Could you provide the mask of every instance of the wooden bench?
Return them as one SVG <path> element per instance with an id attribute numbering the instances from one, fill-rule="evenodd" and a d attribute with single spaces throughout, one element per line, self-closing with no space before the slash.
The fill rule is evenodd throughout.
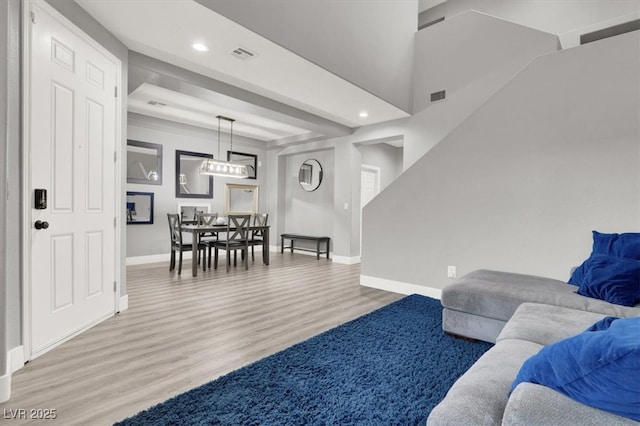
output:
<path id="1" fill-rule="evenodd" d="M 315 250 L 317 259 L 319 259 L 321 254 L 326 254 L 327 259 L 329 259 L 330 237 L 324 236 L 319 237 L 293 234 L 288 234 L 284 233 L 286 234 L 281 234 L 281 253 L 284 253 L 284 249 L 291 249 L 292 254 L 294 249 L 298 250 L 314 252 Z M 294 247 L 294 240 L 305 240 L 316 241 L 316 250 L 300 247 Z M 285 247 L 284 243 L 285 239 L 292 241 L 290 246 Z M 325 251 L 321 251 L 321 243 L 325 242 Z"/>

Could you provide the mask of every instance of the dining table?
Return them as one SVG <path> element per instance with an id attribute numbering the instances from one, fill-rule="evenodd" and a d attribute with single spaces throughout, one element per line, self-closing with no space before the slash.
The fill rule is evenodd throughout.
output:
<path id="1" fill-rule="evenodd" d="M 210 232 L 221 232 L 234 231 L 235 227 L 227 227 L 227 225 L 209 225 L 187 224 L 181 224 L 181 232 L 191 233 L 192 237 L 192 276 L 197 277 L 198 261 L 198 253 L 197 253 L 200 234 Z M 263 244 L 262 253 L 263 263 L 267 265 L 269 264 L 269 225 L 249 225 L 249 231 L 263 231 Z"/>

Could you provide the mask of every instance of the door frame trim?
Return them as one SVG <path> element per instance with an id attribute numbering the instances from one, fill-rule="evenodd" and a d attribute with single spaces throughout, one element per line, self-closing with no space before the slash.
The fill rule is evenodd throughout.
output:
<path id="1" fill-rule="evenodd" d="M 116 68 L 116 98 L 114 156 L 114 213 L 115 217 L 114 236 L 114 277 L 116 284 L 113 300 L 113 311 L 108 317 L 120 311 L 121 271 L 122 261 L 120 239 L 122 228 L 122 219 L 119 215 L 122 190 L 122 125 L 122 61 L 114 55 L 54 8 L 43 0 L 21 0 L 22 26 L 22 56 L 21 60 L 22 68 L 21 98 L 22 102 L 21 114 L 22 146 L 21 150 L 22 184 L 22 225 L 21 229 L 22 261 L 22 340 L 25 362 L 33 359 L 75 336 L 106 318 L 101 318 L 95 323 L 75 331 L 37 354 L 33 354 L 32 339 L 32 320 L 31 297 L 32 293 L 31 270 L 31 222 L 32 218 L 31 193 L 31 164 L 30 160 L 31 142 L 30 128 L 31 90 L 31 32 L 30 13 L 32 5 L 36 6 L 66 27 L 70 31 L 111 60 Z"/>

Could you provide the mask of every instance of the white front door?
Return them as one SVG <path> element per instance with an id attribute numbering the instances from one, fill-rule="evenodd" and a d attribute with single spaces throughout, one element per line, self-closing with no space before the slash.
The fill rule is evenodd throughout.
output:
<path id="1" fill-rule="evenodd" d="M 30 254 L 27 258 L 30 275 L 28 281 L 31 313 L 30 338 L 31 357 L 36 356 L 115 312 L 115 166 L 114 157 L 117 124 L 116 87 L 118 75 L 116 62 L 98 49 L 70 23 L 46 6 L 28 3 L 29 46 L 28 51 L 27 142 L 25 165 L 30 171 L 29 181 L 31 204 L 26 216 L 30 221 Z M 46 189 L 46 208 L 39 209 L 35 189 Z"/>
<path id="2" fill-rule="evenodd" d="M 361 168 L 361 189 L 360 232 L 360 253 L 362 253 L 362 210 L 366 204 L 374 198 L 380 191 L 380 168 L 374 166 L 362 165 Z"/>
<path id="3" fill-rule="evenodd" d="M 374 167 L 368 166 L 363 166 L 361 172 L 361 207 L 363 207 L 376 196 L 379 192 L 379 169 Z"/>

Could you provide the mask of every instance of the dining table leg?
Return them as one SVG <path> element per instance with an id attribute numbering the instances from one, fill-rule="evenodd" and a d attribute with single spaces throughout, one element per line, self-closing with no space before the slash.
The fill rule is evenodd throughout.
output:
<path id="1" fill-rule="evenodd" d="M 269 229 L 265 229 L 267 231 L 263 232 L 263 245 L 262 249 L 263 257 L 263 263 L 267 265 L 269 265 Z"/>
<path id="2" fill-rule="evenodd" d="M 196 230 L 194 229 L 192 232 L 192 276 L 195 277 L 197 276 L 197 265 L 198 259 L 197 261 L 198 253 L 198 240 L 197 242 L 198 235 Z"/>

